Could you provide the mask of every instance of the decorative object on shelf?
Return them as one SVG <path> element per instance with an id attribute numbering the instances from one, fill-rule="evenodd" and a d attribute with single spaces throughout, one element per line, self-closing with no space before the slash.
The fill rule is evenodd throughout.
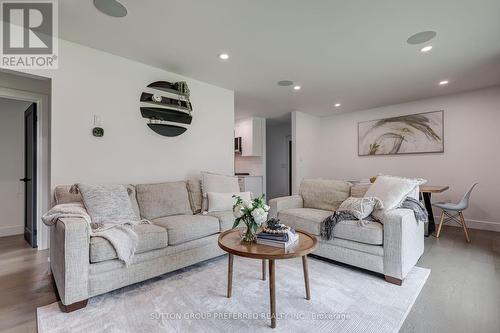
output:
<path id="1" fill-rule="evenodd" d="M 190 95 L 190 91 L 186 82 L 178 82 L 172 83 L 165 81 L 156 81 L 147 86 L 149 92 L 142 92 L 140 99 L 141 106 L 140 110 L 143 118 L 149 119 L 148 127 L 158 134 L 170 137 L 178 136 L 186 131 L 187 127 L 175 125 L 170 123 L 177 123 L 189 125 L 192 121 L 192 105 L 189 99 Z M 172 96 L 162 96 L 166 93 Z"/>
<path id="2" fill-rule="evenodd" d="M 358 156 L 377 155 L 391 155 L 421 153 L 444 153 L 443 123 L 444 115 L 444 111 L 435 111 L 426 113 L 414 114 L 363 122 L 358 123 Z"/>
<path id="3" fill-rule="evenodd" d="M 249 201 L 243 199 L 239 196 L 234 196 L 235 200 L 233 207 L 233 211 L 235 218 L 233 228 L 235 228 L 242 222 L 245 224 L 246 228 L 241 236 L 243 241 L 252 242 L 256 240 L 256 232 L 267 219 L 270 207 L 265 204 L 264 195 Z"/>
<path id="4" fill-rule="evenodd" d="M 92 132 L 93 136 L 98 137 L 103 137 L 104 133 L 104 129 L 100 127 L 94 127 L 92 130 Z"/>

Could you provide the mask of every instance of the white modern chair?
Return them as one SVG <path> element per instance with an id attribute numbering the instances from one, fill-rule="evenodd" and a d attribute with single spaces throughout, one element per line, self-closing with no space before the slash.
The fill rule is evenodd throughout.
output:
<path id="1" fill-rule="evenodd" d="M 463 227 L 465 235 L 466 241 L 470 243 L 470 239 L 468 231 L 465 220 L 463 216 L 463 211 L 467 209 L 469 205 L 469 200 L 471 192 L 478 183 L 473 183 L 463 197 L 461 201 L 457 203 L 434 203 L 433 206 L 440 208 L 442 212 L 439 225 L 437 232 L 436 237 L 439 238 L 441 231 L 443 223 L 452 220 L 456 222 Z"/>

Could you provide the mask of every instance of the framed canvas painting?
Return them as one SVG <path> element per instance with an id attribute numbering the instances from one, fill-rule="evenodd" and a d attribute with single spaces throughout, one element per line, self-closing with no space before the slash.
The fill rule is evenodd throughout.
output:
<path id="1" fill-rule="evenodd" d="M 358 123 L 358 156 L 412 154 L 419 153 L 440 153 L 444 152 L 444 141 L 443 137 L 444 125 L 444 111 L 437 111 L 415 114 L 401 116 L 362 122 Z"/>

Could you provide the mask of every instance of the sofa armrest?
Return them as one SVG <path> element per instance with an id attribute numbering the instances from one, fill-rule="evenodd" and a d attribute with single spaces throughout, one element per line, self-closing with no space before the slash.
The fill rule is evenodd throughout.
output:
<path id="1" fill-rule="evenodd" d="M 299 195 L 291 195 L 293 196 L 280 197 L 269 200 L 269 204 L 270 208 L 269 216 L 272 218 L 276 218 L 278 213 L 283 210 L 294 208 L 303 208 L 303 198 Z"/>
<path id="2" fill-rule="evenodd" d="M 419 260 L 424 251 L 424 223 L 417 222 L 413 211 L 408 209 L 396 209 L 385 213 L 379 217 L 383 223 L 384 233 L 384 275 L 403 280 L 407 274 Z"/>
<path id="3" fill-rule="evenodd" d="M 61 301 L 65 305 L 69 305 L 83 300 L 88 299 L 89 287 L 88 289 L 89 259 L 90 229 L 88 224 L 83 218 L 61 218 L 51 227 L 50 250 L 50 264 L 53 275 Z"/>

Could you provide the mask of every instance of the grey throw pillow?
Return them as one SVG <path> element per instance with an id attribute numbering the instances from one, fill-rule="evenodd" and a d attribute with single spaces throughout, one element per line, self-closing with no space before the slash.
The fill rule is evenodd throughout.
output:
<path id="1" fill-rule="evenodd" d="M 138 219 L 135 212 L 134 212 L 126 186 L 122 185 L 100 185 L 78 184 L 78 189 L 83 199 L 84 204 L 93 223 L 116 223 L 121 224 L 138 222 Z"/>
<path id="2" fill-rule="evenodd" d="M 350 213 L 358 219 L 362 220 L 369 216 L 373 211 L 373 210 L 378 208 L 381 204 L 380 200 L 374 197 L 366 197 L 358 198 L 354 197 L 350 197 L 342 203 L 338 209 L 338 211 L 346 211 Z"/>

